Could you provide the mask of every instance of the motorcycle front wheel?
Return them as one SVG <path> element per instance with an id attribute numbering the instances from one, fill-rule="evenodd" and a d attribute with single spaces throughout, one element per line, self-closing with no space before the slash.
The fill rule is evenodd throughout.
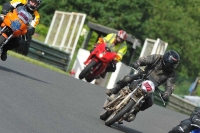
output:
<path id="1" fill-rule="evenodd" d="M 113 113 L 106 110 L 104 110 L 100 115 L 100 119 L 104 121 Z"/>
<path id="2" fill-rule="evenodd" d="M 94 79 L 95 78 L 87 77 L 86 75 L 85 80 L 88 82 L 92 82 Z"/>
<path id="3" fill-rule="evenodd" d="M 4 36 L 0 35 L 0 45 L 1 47 L 3 43 L 6 39 Z"/>
<path id="4" fill-rule="evenodd" d="M 88 75 L 91 70 L 97 63 L 95 60 L 92 60 L 81 72 L 79 75 L 79 79 L 83 79 L 84 78 Z"/>
<path id="5" fill-rule="evenodd" d="M 134 101 L 131 99 L 128 104 L 117 113 L 114 111 L 105 122 L 105 125 L 109 126 L 113 124 L 119 120 L 120 120 L 120 118 L 124 116 L 127 112 L 129 112 L 134 105 L 135 105 L 135 101 Z"/>

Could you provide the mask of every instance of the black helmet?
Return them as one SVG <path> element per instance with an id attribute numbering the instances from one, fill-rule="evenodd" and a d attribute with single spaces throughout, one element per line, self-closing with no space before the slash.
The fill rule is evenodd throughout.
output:
<path id="1" fill-rule="evenodd" d="M 28 0 L 26 7 L 27 5 L 27 7 L 30 11 L 34 11 L 38 8 L 42 1 L 43 0 Z"/>
<path id="2" fill-rule="evenodd" d="M 166 68 L 168 70 L 174 70 L 177 66 L 180 60 L 180 56 L 179 55 L 176 51 L 172 50 L 170 50 L 166 52 L 165 53 L 163 56 L 163 64 Z"/>

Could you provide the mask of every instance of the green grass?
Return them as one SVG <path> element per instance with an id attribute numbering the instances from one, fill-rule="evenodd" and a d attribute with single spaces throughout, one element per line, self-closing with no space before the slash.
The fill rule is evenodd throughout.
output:
<path id="1" fill-rule="evenodd" d="M 56 72 L 68 75 L 70 74 L 56 67 L 42 62 L 28 57 L 17 53 L 12 51 L 8 51 L 8 55 L 9 55 L 16 58 L 20 59 L 33 64 L 46 68 Z"/>
<path id="2" fill-rule="evenodd" d="M 45 36 L 41 35 L 37 33 L 35 33 L 32 37 L 32 38 L 41 42 L 44 42 L 45 40 Z"/>

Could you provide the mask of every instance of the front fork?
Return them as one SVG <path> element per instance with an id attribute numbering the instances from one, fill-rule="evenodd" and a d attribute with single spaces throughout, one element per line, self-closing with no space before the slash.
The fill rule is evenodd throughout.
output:
<path id="1" fill-rule="evenodd" d="M 7 45 L 7 43 L 13 36 L 13 34 L 12 34 L 8 36 L 7 35 L 7 34 L 3 32 L 7 27 L 5 25 L 2 29 L 1 27 L 0 34 L 0 35 L 4 37 L 5 39 L 5 41 L 1 42 L 0 47 L 0 55 L 3 51 L 3 47 L 6 43 Z"/>
<path id="2" fill-rule="evenodd" d="M 137 92 L 136 92 L 138 88 L 137 88 L 131 92 L 117 107 L 120 107 L 122 103 L 126 102 L 124 103 L 126 103 L 130 100 L 136 101 L 135 102 L 135 103 L 131 110 L 128 112 L 126 114 L 121 120 L 121 121 L 127 117 L 129 117 L 129 115 L 133 113 L 135 110 L 139 110 L 142 105 L 145 101 L 146 100 L 144 100 L 146 95 L 144 94 L 142 94 L 140 98 L 136 98 L 135 94 L 136 95 L 138 95 L 133 93 L 139 93 Z"/>

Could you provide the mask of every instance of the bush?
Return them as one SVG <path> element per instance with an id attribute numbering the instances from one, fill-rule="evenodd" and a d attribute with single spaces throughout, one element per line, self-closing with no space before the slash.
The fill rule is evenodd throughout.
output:
<path id="1" fill-rule="evenodd" d="M 48 32 L 48 27 L 47 27 L 42 24 L 38 24 L 36 28 L 36 31 L 35 32 L 41 35 L 46 36 Z"/>
<path id="2" fill-rule="evenodd" d="M 177 78 L 175 85 L 176 85 L 174 92 L 175 94 L 180 95 L 188 95 L 189 93 L 189 89 L 191 85 L 195 80 L 196 79 L 190 78 L 189 78 L 178 75 Z"/>

